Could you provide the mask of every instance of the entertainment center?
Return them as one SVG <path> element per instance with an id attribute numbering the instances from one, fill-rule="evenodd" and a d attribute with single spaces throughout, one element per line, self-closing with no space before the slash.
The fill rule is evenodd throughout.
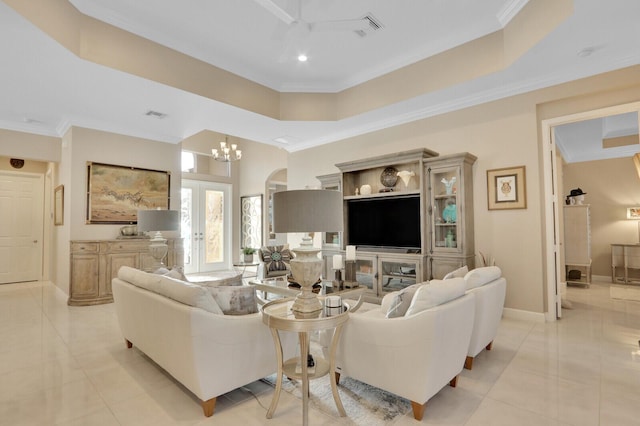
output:
<path id="1" fill-rule="evenodd" d="M 331 257 L 336 254 L 345 254 L 346 245 L 356 245 L 356 278 L 359 284 L 366 287 L 365 297 L 378 300 L 388 293 L 431 278 L 441 278 L 449 272 L 464 265 L 473 268 L 475 257 L 473 221 L 473 184 L 472 167 L 476 160 L 475 155 L 464 153 L 442 156 L 428 149 L 417 149 L 392 154 L 336 164 L 341 173 L 318 176 L 322 188 L 342 191 L 344 202 L 344 232 L 323 235 L 323 256 L 325 260 L 325 277 L 333 277 Z"/>

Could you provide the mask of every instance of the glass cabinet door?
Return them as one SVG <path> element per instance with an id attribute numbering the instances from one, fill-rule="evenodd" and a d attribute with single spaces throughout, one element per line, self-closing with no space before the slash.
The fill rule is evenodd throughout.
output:
<path id="1" fill-rule="evenodd" d="M 432 197 L 431 202 L 432 209 L 431 213 L 432 229 L 431 243 L 433 251 L 449 251 L 458 247 L 457 243 L 460 236 L 458 222 L 461 213 L 458 200 L 457 186 L 460 182 L 459 167 L 449 167 L 451 168 L 431 169 L 431 193 Z"/>
<path id="2" fill-rule="evenodd" d="M 356 260 L 356 281 L 362 286 L 366 288 L 365 292 L 368 293 L 377 294 L 376 266 L 374 257 L 358 257 Z"/>
<path id="3" fill-rule="evenodd" d="M 416 283 L 416 278 L 418 270 L 418 265 L 414 262 L 400 262 L 380 259 L 379 272 L 381 276 L 381 292 L 380 296 L 385 296 L 383 294 L 403 289 L 408 286 Z"/>

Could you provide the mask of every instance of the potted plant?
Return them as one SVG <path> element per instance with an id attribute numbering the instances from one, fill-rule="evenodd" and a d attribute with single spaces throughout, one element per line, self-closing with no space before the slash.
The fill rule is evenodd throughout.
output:
<path id="1" fill-rule="evenodd" d="M 242 248 L 243 258 L 243 262 L 246 263 L 252 263 L 253 261 L 253 255 L 257 250 L 254 248 L 248 247 L 244 247 Z"/>

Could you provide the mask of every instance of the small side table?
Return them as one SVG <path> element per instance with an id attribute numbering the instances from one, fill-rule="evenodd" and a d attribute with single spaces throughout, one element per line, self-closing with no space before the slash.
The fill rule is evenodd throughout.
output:
<path id="1" fill-rule="evenodd" d="M 240 261 L 241 262 L 237 262 L 233 263 L 234 268 L 237 272 L 241 272 L 243 278 L 245 278 L 245 274 L 247 267 L 256 267 L 260 264 L 257 262 L 250 262 L 248 263 Z M 251 277 L 255 278 L 257 275 L 257 270 Z"/>
<path id="2" fill-rule="evenodd" d="M 344 323 L 348 320 L 349 304 L 343 303 L 342 312 L 334 315 L 327 315 L 325 310 L 319 312 L 315 318 L 304 318 L 296 317 L 291 309 L 293 302 L 292 298 L 269 302 L 262 307 L 263 321 L 270 328 L 274 341 L 277 356 L 278 370 L 275 392 L 266 416 L 268 419 L 272 418 L 278 403 L 282 386 L 283 374 L 291 378 L 301 379 L 302 385 L 303 407 L 303 426 L 308 425 L 309 379 L 319 378 L 329 373 L 333 396 L 340 416 L 347 416 L 338 393 L 335 373 L 336 369 L 335 360 L 335 354 Z M 315 374 L 309 374 L 307 366 L 307 357 L 309 353 L 309 332 L 328 329 L 335 329 L 330 349 L 329 360 L 319 357 L 315 357 Z M 284 361 L 279 331 L 298 332 L 300 347 L 300 358 L 294 358 Z M 296 374 L 296 366 L 299 362 L 301 366 L 301 372 Z"/>

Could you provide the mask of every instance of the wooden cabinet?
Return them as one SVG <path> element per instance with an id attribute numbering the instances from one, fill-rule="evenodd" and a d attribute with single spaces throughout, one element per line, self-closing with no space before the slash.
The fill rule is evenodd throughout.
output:
<path id="1" fill-rule="evenodd" d="M 574 205 L 564 206 L 564 246 L 566 283 L 579 284 L 589 286 L 591 282 L 591 242 L 590 219 L 590 206 L 585 204 L 583 205 Z"/>
<path id="2" fill-rule="evenodd" d="M 71 241 L 70 286 L 68 304 L 78 306 L 108 303 L 113 301 L 111 286 L 111 281 L 122 265 L 149 271 L 155 261 L 148 252 L 149 239 L 117 239 L 115 240 L 79 241 Z M 170 268 L 176 265 L 183 266 L 183 252 L 182 239 L 168 239 L 169 251 L 164 263 Z"/>
<path id="3" fill-rule="evenodd" d="M 475 155 L 464 153 L 444 156 L 427 149 L 418 149 L 381 156 L 336 164 L 341 173 L 340 181 L 344 200 L 344 232 L 338 242 L 342 250 L 348 245 L 357 245 L 357 280 L 367 287 L 370 295 L 380 298 L 388 291 L 393 291 L 415 282 L 420 282 L 433 278 L 441 278 L 447 273 L 463 265 L 473 269 L 475 262 L 473 215 L 473 180 L 472 167 L 476 160 Z M 371 220 L 371 235 L 356 229 L 361 223 L 370 221 L 370 215 L 381 218 Z M 335 251 L 339 247 L 330 247 Z"/>
<path id="4" fill-rule="evenodd" d="M 429 233 L 428 242 L 429 264 L 429 279 L 440 279 L 449 272 L 466 264 L 471 270 L 475 264 L 475 255 L 473 213 L 473 182 L 472 167 L 477 158 L 469 153 L 454 154 L 425 160 L 425 173 L 428 184 L 427 192 L 428 196 L 428 224 Z"/>

